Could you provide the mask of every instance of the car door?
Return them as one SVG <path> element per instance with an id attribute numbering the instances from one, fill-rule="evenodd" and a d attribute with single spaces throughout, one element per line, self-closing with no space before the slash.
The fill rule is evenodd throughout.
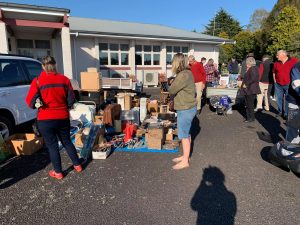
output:
<path id="1" fill-rule="evenodd" d="M 23 60 L 22 63 L 21 63 L 28 78 L 28 84 L 30 85 L 33 79 L 39 76 L 42 70 L 42 66 L 40 62 L 35 61 L 31 60 Z M 35 118 L 36 116 L 36 110 L 33 110 L 29 108 L 28 109 L 26 112 L 27 118 Z"/>
<path id="2" fill-rule="evenodd" d="M 26 113 L 28 110 L 25 100 L 26 95 L 29 87 L 27 78 L 22 68 L 19 60 L 13 59 L 0 59 L 0 108 L 4 108 L 9 110 L 14 116 L 16 125 L 25 122 L 29 120 L 27 117 Z"/>

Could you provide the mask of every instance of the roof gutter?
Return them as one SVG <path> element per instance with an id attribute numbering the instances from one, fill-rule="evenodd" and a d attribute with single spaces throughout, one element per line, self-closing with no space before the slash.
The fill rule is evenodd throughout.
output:
<path id="1" fill-rule="evenodd" d="M 21 9 L 11 8 L 1 7 L 1 10 L 9 12 L 14 12 L 25 13 L 34 14 L 43 15 L 60 16 L 64 16 L 64 13 L 53 12 L 49 11 L 42 11 L 26 9 Z M 69 16 L 68 13 L 67 16 Z"/>
<path id="2" fill-rule="evenodd" d="M 217 44 L 234 44 L 234 41 L 218 41 L 208 40 L 204 40 L 182 39 L 169 38 L 155 37 L 149 37 L 131 36 L 121 35 L 103 34 L 88 33 L 80 32 L 70 32 L 71 35 L 75 35 L 76 37 L 80 36 L 91 37 L 105 37 L 112 38 L 131 39 L 149 40 L 153 40 L 172 41 L 183 42 L 194 43 L 198 43 Z"/>

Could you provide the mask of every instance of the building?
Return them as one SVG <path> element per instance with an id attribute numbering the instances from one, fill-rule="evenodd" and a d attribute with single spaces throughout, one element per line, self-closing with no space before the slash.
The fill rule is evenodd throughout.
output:
<path id="1" fill-rule="evenodd" d="M 233 41 L 194 32 L 190 32 L 161 25 L 114 21 L 72 17 L 68 9 L 9 3 L 0 3 L 0 53 L 6 53 L 26 55 L 39 59 L 48 54 L 53 55 L 57 60 L 59 70 L 68 76 L 79 81 L 81 71 L 86 71 L 87 67 L 95 67 L 100 68 L 103 77 L 125 77 L 129 75 L 135 75 L 141 81 L 145 81 L 144 74 L 151 72 L 155 73 L 164 72 L 171 76 L 171 60 L 174 54 L 181 52 L 187 55 L 193 54 L 199 61 L 201 57 L 212 58 L 218 63 L 219 49 L 220 45 L 226 43 L 233 43 Z"/>

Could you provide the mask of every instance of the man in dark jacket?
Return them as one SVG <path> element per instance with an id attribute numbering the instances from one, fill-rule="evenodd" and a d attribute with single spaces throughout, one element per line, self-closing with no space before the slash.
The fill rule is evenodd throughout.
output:
<path id="1" fill-rule="evenodd" d="M 232 57 L 227 67 L 227 68 L 229 72 L 229 84 L 236 84 L 237 82 L 239 71 L 239 67 L 238 63 L 235 58 L 236 57 Z"/>

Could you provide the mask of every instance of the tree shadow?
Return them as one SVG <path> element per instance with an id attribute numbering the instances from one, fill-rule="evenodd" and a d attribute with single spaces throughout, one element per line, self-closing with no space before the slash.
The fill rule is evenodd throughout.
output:
<path id="1" fill-rule="evenodd" d="M 195 116 L 192 122 L 191 128 L 190 132 L 191 130 L 191 141 L 192 139 L 191 148 L 190 157 L 192 156 L 194 148 L 194 142 L 196 138 L 200 132 L 201 130 L 199 118 L 196 116 Z"/>
<path id="2" fill-rule="evenodd" d="M 234 194 L 228 190 L 224 184 L 225 180 L 225 176 L 219 168 L 210 166 L 204 169 L 203 174 L 202 180 L 199 187 L 195 193 L 191 201 L 191 207 L 193 210 L 198 212 L 197 220 L 196 224 L 199 225 L 234 225 L 235 216 L 237 211 L 237 207 L 236 198 Z"/>
<path id="3" fill-rule="evenodd" d="M 23 179 L 39 171 L 44 169 L 50 162 L 50 161 L 47 150 L 45 149 L 44 149 L 32 155 L 28 156 L 21 156 L 15 157 L 11 160 L 5 164 L 0 167 L 0 189 L 4 189 L 13 185 Z"/>

